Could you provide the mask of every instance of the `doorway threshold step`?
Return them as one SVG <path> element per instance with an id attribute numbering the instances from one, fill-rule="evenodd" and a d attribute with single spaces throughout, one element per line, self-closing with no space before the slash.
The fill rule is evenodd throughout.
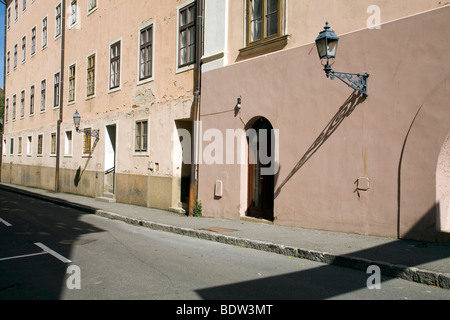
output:
<path id="1" fill-rule="evenodd" d="M 103 196 L 96 197 L 96 200 L 99 201 L 112 203 L 116 202 L 115 195 L 112 193 L 104 193 Z"/>

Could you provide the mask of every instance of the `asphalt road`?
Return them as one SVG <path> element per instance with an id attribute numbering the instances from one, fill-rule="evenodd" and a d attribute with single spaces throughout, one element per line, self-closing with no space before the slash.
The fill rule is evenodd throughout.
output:
<path id="1" fill-rule="evenodd" d="M 0 190 L 0 300 L 20 299 L 43 300 L 177 300 L 228 300 L 232 301 L 255 300 L 320 300 L 324 299 L 375 300 L 450 300 L 450 291 L 397 279 L 383 277 L 379 289 L 369 290 L 366 283 L 370 275 L 361 271 L 294 258 L 156 231 L 111 220 L 13 193 Z"/>

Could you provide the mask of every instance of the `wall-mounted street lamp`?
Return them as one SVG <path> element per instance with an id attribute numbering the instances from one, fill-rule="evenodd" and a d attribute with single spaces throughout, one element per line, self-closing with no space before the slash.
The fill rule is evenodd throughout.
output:
<path id="1" fill-rule="evenodd" d="M 242 100 L 239 96 L 239 98 L 237 98 L 237 102 L 236 107 L 239 111 L 240 110 L 242 106 Z"/>
<path id="2" fill-rule="evenodd" d="M 81 132 L 83 133 L 91 136 L 97 139 L 99 139 L 99 130 L 95 130 L 85 129 L 81 130 L 79 129 L 80 127 L 81 117 L 77 110 L 73 117 L 74 122 L 76 130 L 79 134 Z"/>
<path id="3" fill-rule="evenodd" d="M 326 22 L 324 29 L 319 35 L 316 40 L 316 44 L 318 51 L 318 53 L 324 67 L 324 70 L 328 78 L 332 80 L 336 77 L 353 89 L 358 91 L 366 97 L 368 96 L 367 89 L 367 82 L 369 75 L 368 73 L 361 74 L 338 72 L 332 70 L 332 66 L 336 57 L 339 39 L 339 38 Z"/>

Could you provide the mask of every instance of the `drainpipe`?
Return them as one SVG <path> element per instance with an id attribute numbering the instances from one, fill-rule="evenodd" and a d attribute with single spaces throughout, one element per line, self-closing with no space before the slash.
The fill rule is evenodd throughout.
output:
<path id="1" fill-rule="evenodd" d="M 194 101 L 193 106 L 194 106 L 192 130 L 193 138 L 191 142 L 191 164 L 190 183 L 189 206 L 188 214 L 191 218 L 194 214 L 195 201 L 197 198 L 197 178 L 198 166 L 197 162 L 198 144 L 198 138 L 196 133 L 199 128 L 200 114 L 201 81 L 201 60 L 203 53 L 203 32 L 202 28 L 203 22 L 203 0 L 197 0 L 197 20 L 196 37 L 197 41 L 196 54 L 196 71 L 194 77 Z"/>
<path id="2" fill-rule="evenodd" d="M 7 27 L 8 29 L 7 22 L 7 5 L 6 1 L 1 0 L 3 1 L 0 1 L 1 4 L 5 5 L 5 22 L 4 27 L 5 25 L 4 38 L 4 83 L 3 112 L 0 127 L 0 183 L 1 181 L 1 177 L 3 161 L 3 135 L 5 123 L 5 118 L 6 96 L 6 81 L 7 49 Z"/>
<path id="3" fill-rule="evenodd" d="M 64 72 L 65 40 L 65 20 L 66 4 L 66 0 L 62 0 L 61 15 L 62 20 L 61 21 L 61 53 L 60 80 L 60 88 L 59 118 L 57 121 L 56 146 L 56 155 L 55 178 L 55 192 L 60 192 L 60 183 L 59 178 L 60 168 L 61 146 L 61 124 L 63 120 L 63 106 L 64 98 L 63 100 L 64 86 Z"/>

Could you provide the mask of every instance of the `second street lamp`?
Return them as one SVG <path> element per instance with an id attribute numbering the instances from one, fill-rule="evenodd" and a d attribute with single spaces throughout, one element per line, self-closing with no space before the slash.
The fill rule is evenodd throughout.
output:
<path id="1" fill-rule="evenodd" d="M 99 139 L 99 130 L 84 129 L 82 130 L 79 129 L 81 121 L 81 117 L 77 110 L 76 109 L 75 115 L 74 113 L 73 119 L 75 126 L 77 132 L 81 132 L 85 134 L 89 135 L 97 139 Z"/>

